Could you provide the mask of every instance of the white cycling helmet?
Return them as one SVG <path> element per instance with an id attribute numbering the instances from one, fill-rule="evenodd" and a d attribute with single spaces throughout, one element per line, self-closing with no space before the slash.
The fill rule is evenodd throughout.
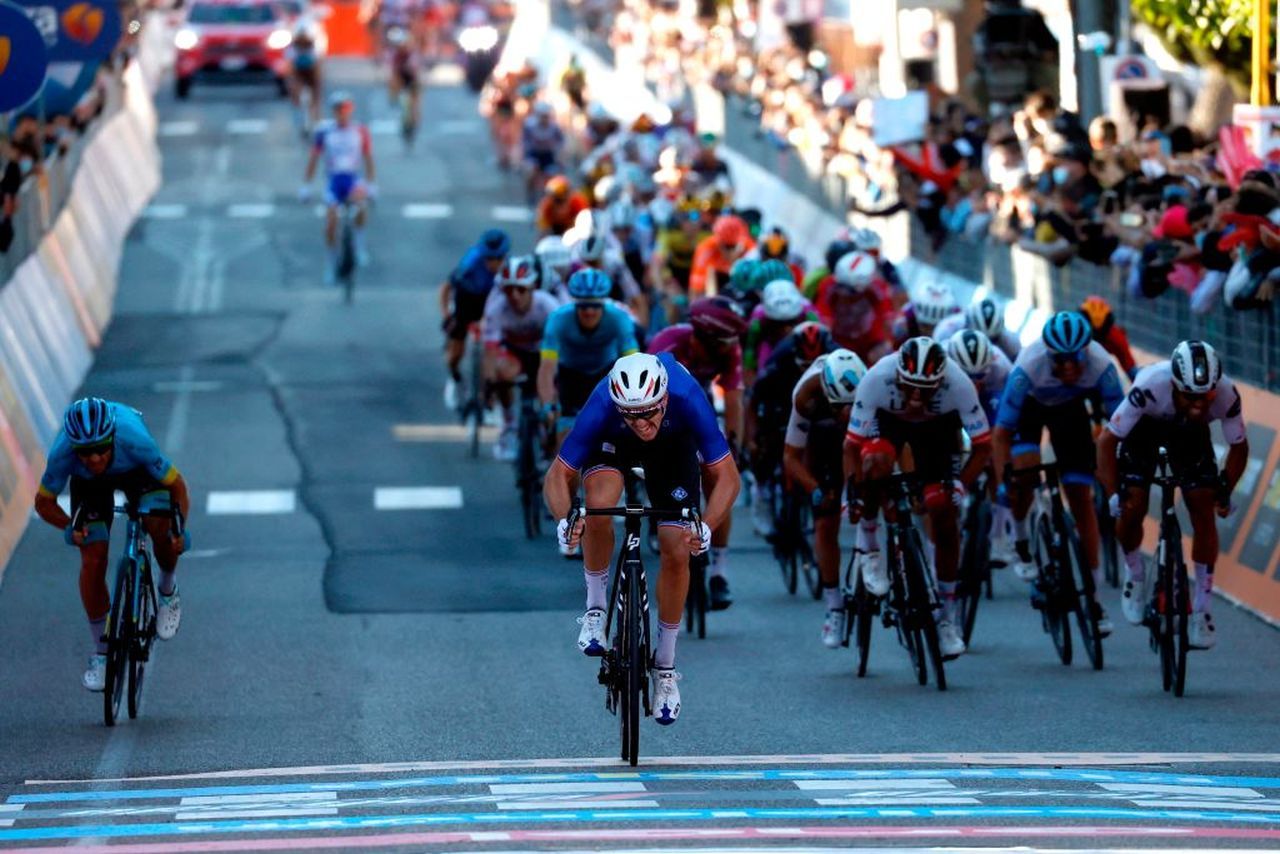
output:
<path id="1" fill-rule="evenodd" d="M 609 389 L 611 400 L 619 409 L 635 412 L 656 409 L 667 393 L 668 381 L 668 371 L 657 356 L 645 353 L 636 353 L 617 359 L 609 373 Z"/>
<path id="2" fill-rule="evenodd" d="M 993 341 L 1000 338 L 1004 330 L 1004 315 L 999 305 L 992 298 L 985 298 L 970 305 L 966 310 L 966 323 L 968 328 L 981 333 Z"/>
<path id="3" fill-rule="evenodd" d="M 984 333 L 971 329 L 965 329 L 952 336 L 947 343 L 947 354 L 954 361 L 971 377 L 982 377 L 990 365 L 993 357 L 990 339 Z"/>
<path id="4" fill-rule="evenodd" d="M 1221 361 L 1213 347 L 1203 341 L 1193 340 L 1185 340 L 1178 344 L 1172 355 L 1171 361 L 1172 381 L 1173 385 L 1178 391 L 1189 394 L 1204 394 L 1213 390 L 1221 379 L 1223 371 Z"/>
<path id="5" fill-rule="evenodd" d="M 763 290 L 762 303 L 765 316 L 770 320 L 780 322 L 787 322 L 799 320 L 805 313 L 805 301 L 792 280 L 779 279 L 767 284 Z"/>
<path id="6" fill-rule="evenodd" d="M 836 262 L 833 274 L 837 284 L 860 292 L 868 288 L 878 275 L 878 266 L 873 256 L 861 251 L 855 251 L 844 255 Z"/>
<path id="7" fill-rule="evenodd" d="M 898 351 L 897 362 L 897 381 L 904 385 L 928 389 L 938 388 L 944 379 L 946 371 L 947 357 L 943 347 L 927 335 L 908 339 Z"/>
<path id="8" fill-rule="evenodd" d="M 845 348 L 839 348 L 821 358 L 822 364 L 820 375 L 821 383 L 825 396 L 830 403 L 837 405 L 853 404 L 858 386 L 867 372 L 865 364 L 857 354 Z"/>
<path id="9" fill-rule="evenodd" d="M 634 229 L 638 215 L 635 205 L 630 201 L 624 198 L 613 203 L 608 209 L 608 219 L 611 229 Z"/>
<path id="10" fill-rule="evenodd" d="M 592 232 L 574 246 L 573 252 L 577 260 L 587 264 L 595 264 L 600 263 L 604 260 L 606 249 L 606 242 L 603 236 Z"/>
<path id="11" fill-rule="evenodd" d="M 935 326 L 955 310 L 956 304 L 954 297 L 949 287 L 939 284 L 932 284 L 927 286 L 911 301 L 917 322 L 930 326 Z"/>
<path id="12" fill-rule="evenodd" d="M 864 228 L 853 230 L 849 237 L 857 250 L 868 253 L 872 253 L 880 251 L 882 245 L 882 241 L 880 235 L 870 229 Z"/>
<path id="13" fill-rule="evenodd" d="M 540 240 L 536 245 L 534 253 L 544 270 L 548 269 L 561 275 L 568 270 L 572 263 L 572 257 L 562 238 L 556 235 L 548 235 Z"/>
<path id="14" fill-rule="evenodd" d="M 513 287 L 532 289 L 538 283 L 538 269 L 535 257 L 527 255 L 513 255 L 506 259 L 495 278 L 495 282 L 500 288 Z"/>

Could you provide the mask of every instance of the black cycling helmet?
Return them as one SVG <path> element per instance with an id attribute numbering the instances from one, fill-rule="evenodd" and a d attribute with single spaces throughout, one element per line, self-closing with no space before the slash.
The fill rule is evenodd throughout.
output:
<path id="1" fill-rule="evenodd" d="M 500 229 L 487 229 L 480 237 L 476 246 L 487 259 L 503 258 L 510 252 L 511 242 L 507 233 Z"/>
<path id="2" fill-rule="evenodd" d="M 852 252 L 857 251 L 857 247 L 852 241 L 844 239 L 838 239 L 833 241 L 828 245 L 825 255 L 826 267 L 829 272 L 834 270 L 839 259 Z"/>

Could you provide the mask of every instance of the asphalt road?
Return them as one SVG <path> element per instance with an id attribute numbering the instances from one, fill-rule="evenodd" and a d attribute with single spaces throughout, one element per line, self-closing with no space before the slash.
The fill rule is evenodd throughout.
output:
<path id="1" fill-rule="evenodd" d="M 820 647 L 821 605 L 786 595 L 764 545 L 739 524 L 730 568 L 738 603 L 711 618 L 707 640 L 681 639 L 684 711 L 676 727 L 646 726 L 641 746 L 652 776 L 618 775 L 615 720 L 604 710 L 593 664 L 575 652 L 582 575 L 545 540 L 523 539 L 509 467 L 466 457 L 457 424 L 443 406 L 437 285 L 477 232 L 502 218 L 523 248 L 533 240 L 517 181 L 495 169 L 473 96 L 447 72 L 436 77 L 426 95 L 427 128 L 411 154 L 394 134 L 394 114 L 368 63 L 340 63 L 332 74 L 357 92 L 360 116 L 373 124 L 381 191 L 353 306 L 322 282 L 321 218 L 296 196 L 306 156 L 286 108 L 269 87 L 196 88 L 190 102 L 159 98 L 165 184 L 125 249 L 116 318 L 84 390 L 136 405 L 194 488 L 193 551 L 182 561 L 183 630 L 156 655 L 140 719 L 104 729 L 100 698 L 79 687 L 89 643 L 76 588 L 77 559 L 55 530 L 33 522 L 4 575 L 0 608 L 0 845 L 147 842 L 137 850 L 184 850 L 175 838 L 219 840 L 231 849 L 304 847 L 344 833 L 351 848 L 638 846 L 823 846 L 963 838 L 965 844 L 1275 847 L 1279 832 L 1280 635 L 1256 619 L 1219 602 L 1219 649 L 1192 657 L 1186 698 L 1164 696 L 1144 632 L 1121 625 L 1108 644 L 1105 672 L 1059 665 L 1019 582 L 999 576 L 996 600 L 983 607 L 972 652 L 948 668 L 948 692 L 918 687 L 887 631 L 876 635 L 869 678 L 853 678 L 853 653 Z M 434 508 L 393 509 L 399 500 Z"/>

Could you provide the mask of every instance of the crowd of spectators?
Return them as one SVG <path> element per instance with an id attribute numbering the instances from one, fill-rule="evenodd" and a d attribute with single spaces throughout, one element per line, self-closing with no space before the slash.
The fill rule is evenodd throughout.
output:
<path id="1" fill-rule="evenodd" d="M 1183 125 L 1162 126 L 1150 117 L 1134 116 L 1130 134 L 1105 116 L 1085 125 L 1049 92 L 1031 92 L 1022 104 L 993 115 L 980 115 L 965 101 L 928 89 L 930 112 L 922 140 L 883 149 L 874 143 L 868 108 L 875 81 L 829 72 L 827 58 L 804 39 L 783 38 L 767 49 L 757 50 L 757 25 L 744 3 L 705 4 L 687 0 L 624 0 L 614 17 L 609 40 L 619 62 L 638 65 L 656 93 L 674 105 L 689 102 L 691 88 L 708 83 L 759 118 L 759 134 L 798 153 L 815 172 L 842 177 L 850 209 L 880 215 L 906 207 L 917 217 L 935 253 L 950 241 L 1017 246 L 1060 266 L 1076 259 L 1116 271 L 1130 296 L 1154 298 L 1172 288 L 1189 293 L 1193 311 L 1207 312 L 1222 302 L 1238 310 L 1268 304 L 1280 275 L 1280 180 L 1248 152 L 1238 131 L 1229 127 L 1207 140 Z"/>

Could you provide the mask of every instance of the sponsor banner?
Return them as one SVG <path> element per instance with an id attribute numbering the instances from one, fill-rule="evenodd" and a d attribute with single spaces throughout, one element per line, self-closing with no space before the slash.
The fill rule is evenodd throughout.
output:
<path id="1" fill-rule="evenodd" d="M 0 2 L 0 113 L 11 111 L 31 101 L 40 91 L 46 80 L 48 65 L 48 59 L 42 34 L 23 9 L 5 2 Z"/>
<path id="2" fill-rule="evenodd" d="M 49 63 L 97 64 L 107 59 L 122 36 L 122 21 L 117 3 L 104 0 L 15 0 L 16 5 L 23 7 L 43 38 Z"/>

